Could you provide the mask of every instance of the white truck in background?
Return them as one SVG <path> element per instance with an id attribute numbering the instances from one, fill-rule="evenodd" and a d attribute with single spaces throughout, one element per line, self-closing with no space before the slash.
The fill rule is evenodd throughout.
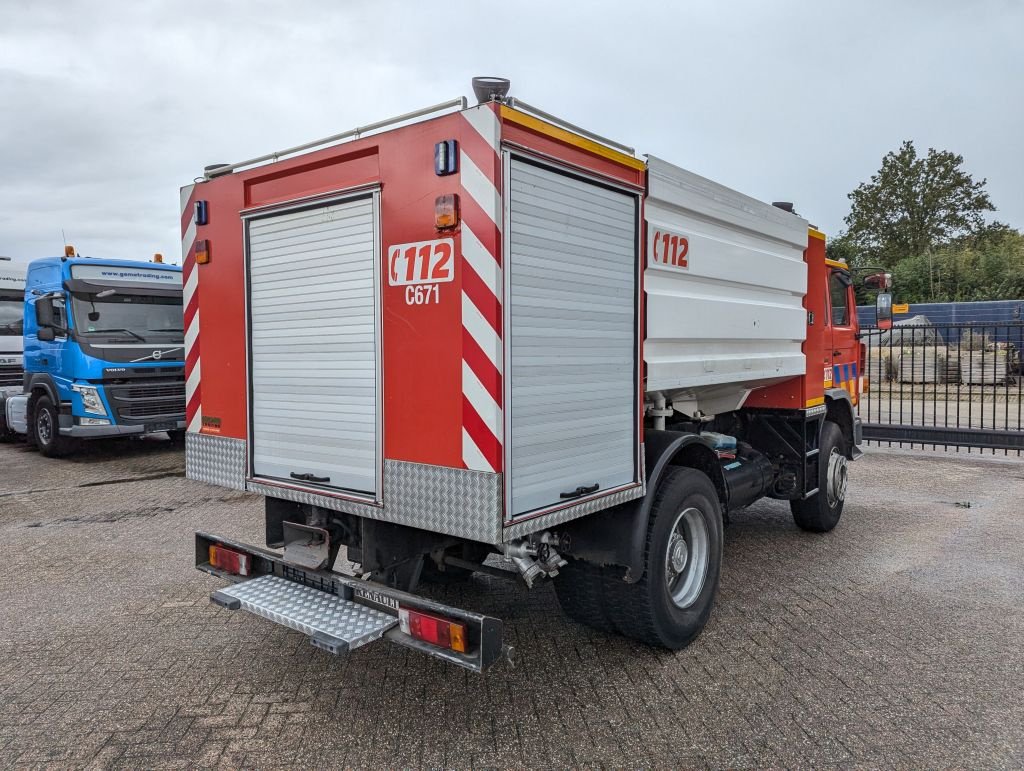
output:
<path id="1" fill-rule="evenodd" d="M 10 257 L 0 256 L 0 403 L 5 396 L 21 392 L 23 388 L 23 313 L 27 263 L 15 260 Z M 0 442 L 11 437 L 1 410 L 0 412 Z"/>

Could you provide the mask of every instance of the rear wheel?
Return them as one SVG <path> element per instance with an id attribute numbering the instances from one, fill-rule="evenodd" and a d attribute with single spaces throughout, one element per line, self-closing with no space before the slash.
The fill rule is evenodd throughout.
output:
<path id="1" fill-rule="evenodd" d="M 57 408 L 48 396 L 40 396 L 35 401 L 32 422 L 30 426 L 33 442 L 41 454 L 47 457 L 59 457 L 71 450 L 71 441 L 59 434 L 59 414 Z"/>
<path id="2" fill-rule="evenodd" d="M 648 644 L 675 650 L 686 646 L 700 634 L 709 619 L 719 585 L 723 548 L 723 523 L 720 502 L 713 483 L 704 473 L 691 468 L 676 468 L 667 472 L 659 484 L 651 510 L 645 550 L 645 571 L 642 579 L 632 585 L 619 580 L 606 581 L 605 588 L 609 603 L 609 613 L 620 633 Z"/>
<path id="3" fill-rule="evenodd" d="M 847 487 L 848 472 L 847 443 L 842 431 L 836 423 L 826 420 L 823 424 L 819 443 L 817 493 L 806 500 L 791 500 L 791 509 L 794 520 L 799 527 L 807 531 L 821 533 L 831 531 L 838 523 L 842 515 Z"/>

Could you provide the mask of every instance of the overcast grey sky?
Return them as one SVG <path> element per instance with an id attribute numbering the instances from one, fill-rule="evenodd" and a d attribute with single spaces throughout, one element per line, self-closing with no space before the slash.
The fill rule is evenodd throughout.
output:
<path id="1" fill-rule="evenodd" d="M 1024 3 L 1017 0 L 940 1 L 740 0 L 733 2 L 455 2 L 301 2 L 60 2 L 0 0 L 0 254 L 29 257 L 61 253 L 61 228 L 84 255 L 148 259 L 156 250 L 179 261 L 178 190 L 209 163 L 241 160 L 465 94 L 473 74 L 511 77 L 514 95 L 549 112 L 765 200 L 794 200 L 800 212 L 832 234 L 841 230 L 848 192 L 878 169 L 882 155 L 905 139 L 961 153 L 975 178 L 985 177 L 1000 220 L 1024 229 Z"/>

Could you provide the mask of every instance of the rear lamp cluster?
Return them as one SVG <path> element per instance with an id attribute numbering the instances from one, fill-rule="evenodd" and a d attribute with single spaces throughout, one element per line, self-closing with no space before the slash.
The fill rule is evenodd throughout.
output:
<path id="1" fill-rule="evenodd" d="M 467 639 L 466 628 L 464 624 L 401 606 L 399 610 L 399 624 L 402 632 L 416 639 L 461 653 L 467 653 Z"/>
<path id="2" fill-rule="evenodd" d="M 222 546 L 209 545 L 209 564 L 216 569 L 235 575 L 247 576 L 250 574 L 251 562 L 250 555 L 228 549 Z"/>

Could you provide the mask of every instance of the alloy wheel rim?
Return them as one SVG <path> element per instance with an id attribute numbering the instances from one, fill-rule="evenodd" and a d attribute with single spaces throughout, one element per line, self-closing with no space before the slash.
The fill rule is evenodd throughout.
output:
<path id="1" fill-rule="evenodd" d="M 52 438 L 52 419 L 48 410 L 41 410 L 37 418 L 37 433 L 40 440 L 43 444 L 49 444 Z"/>
<path id="2" fill-rule="evenodd" d="M 847 458 L 836 448 L 832 448 L 829 458 L 827 471 L 826 490 L 827 499 L 829 506 L 833 507 L 845 499 L 848 482 L 848 467 Z"/>
<path id="3" fill-rule="evenodd" d="M 707 577 L 710 553 L 708 530 L 704 517 L 697 508 L 690 507 L 682 511 L 677 517 L 670 534 L 665 556 L 665 575 L 666 587 L 674 605 L 682 609 L 688 608 L 695 603 L 703 588 Z"/>

